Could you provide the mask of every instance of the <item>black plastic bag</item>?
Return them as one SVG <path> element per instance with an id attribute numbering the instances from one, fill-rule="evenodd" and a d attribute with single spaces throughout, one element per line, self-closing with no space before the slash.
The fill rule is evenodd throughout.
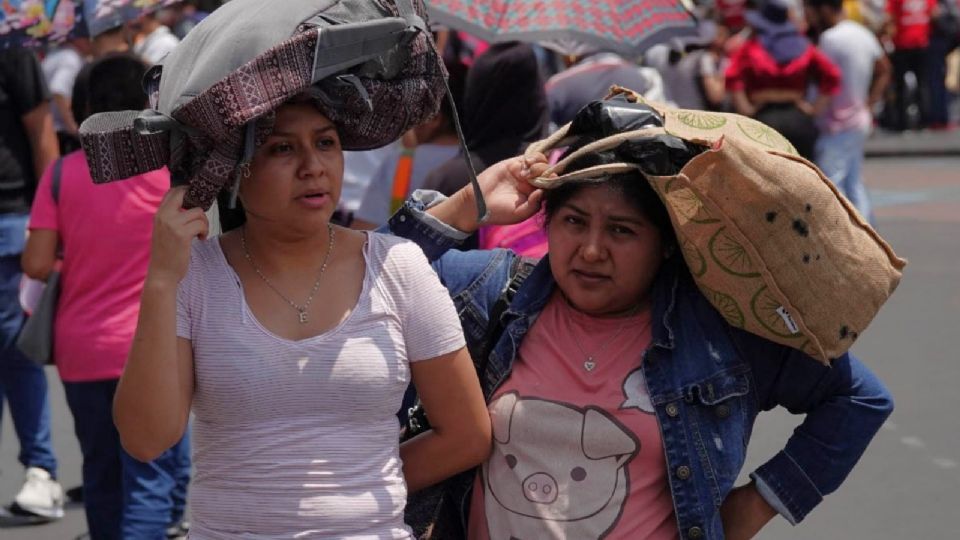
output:
<path id="1" fill-rule="evenodd" d="M 637 163 L 645 174 L 659 176 L 676 175 L 694 157 L 706 150 L 705 146 L 689 142 L 663 133 L 646 137 L 640 135 L 622 143 L 612 150 L 584 156 L 570 165 L 570 171 L 611 162 Z M 622 95 L 608 100 L 592 102 L 581 109 L 571 123 L 570 134 L 578 137 L 565 154 L 568 155 L 591 142 L 620 133 L 655 127 L 663 127 L 663 117 L 649 105 L 627 101 Z"/>

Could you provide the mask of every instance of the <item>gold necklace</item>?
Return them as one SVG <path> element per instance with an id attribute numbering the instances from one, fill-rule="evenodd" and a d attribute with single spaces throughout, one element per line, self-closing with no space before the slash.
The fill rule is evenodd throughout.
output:
<path id="1" fill-rule="evenodd" d="M 259 277 L 279 296 L 298 312 L 299 323 L 304 324 L 308 322 L 308 309 L 319 287 L 321 279 L 324 273 L 335 245 L 335 230 L 329 222 L 327 225 L 329 239 L 328 248 L 323 260 L 318 276 L 305 302 L 302 306 L 295 303 L 280 291 L 264 274 L 253 260 L 248 250 L 245 237 L 245 227 L 241 227 L 241 244 L 246 259 Z"/>

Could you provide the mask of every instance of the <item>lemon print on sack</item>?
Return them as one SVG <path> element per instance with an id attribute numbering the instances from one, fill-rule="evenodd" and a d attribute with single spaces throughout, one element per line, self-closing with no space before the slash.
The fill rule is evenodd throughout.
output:
<path id="1" fill-rule="evenodd" d="M 771 294 L 765 284 L 754 295 L 751 301 L 751 309 L 754 316 L 762 327 L 779 337 L 786 338 L 799 338 L 804 336 L 796 327 L 790 315 L 785 311 L 781 302 Z"/>
<path id="2" fill-rule="evenodd" d="M 745 247 L 728 234 L 725 227 L 721 227 L 709 241 L 709 252 L 714 261 L 727 273 L 741 277 L 751 278 L 760 276 Z"/>
<path id="3" fill-rule="evenodd" d="M 696 245 L 683 237 L 680 242 L 680 248 L 686 262 L 691 272 L 694 277 L 700 277 L 704 275 L 707 269 L 706 261 L 704 257 L 700 252 Z"/>
<path id="4" fill-rule="evenodd" d="M 674 187 L 676 180 L 672 178 L 666 185 L 664 189 L 665 195 L 670 206 L 680 215 L 692 222 L 701 224 L 718 222 L 719 220 L 711 216 L 701 200 L 690 188 L 684 187 Z"/>
<path id="5" fill-rule="evenodd" d="M 732 296 L 728 295 L 701 285 L 700 287 L 709 300 L 729 324 L 737 328 L 744 328 L 745 322 L 743 313 Z"/>
<path id="6" fill-rule="evenodd" d="M 760 122 L 744 118 L 738 121 L 737 124 L 741 131 L 750 139 L 765 146 L 797 155 L 797 152 L 791 143 L 777 131 Z"/>
<path id="7" fill-rule="evenodd" d="M 682 123 L 690 127 L 705 130 L 719 129 L 725 125 L 727 121 L 723 116 L 711 114 L 707 114 L 689 111 L 679 111 L 676 118 Z"/>

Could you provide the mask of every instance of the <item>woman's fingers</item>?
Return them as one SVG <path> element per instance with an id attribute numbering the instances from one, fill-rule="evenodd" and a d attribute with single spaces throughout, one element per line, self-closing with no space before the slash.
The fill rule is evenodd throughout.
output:
<path id="1" fill-rule="evenodd" d="M 164 196 L 158 209 L 158 213 L 165 212 L 169 212 L 173 209 L 181 209 L 183 202 L 187 190 L 187 186 L 178 186 L 170 189 Z"/>
<path id="2" fill-rule="evenodd" d="M 525 213 L 535 213 L 540 207 L 544 193 L 542 189 L 536 189 L 528 195 L 525 201 L 523 202 L 521 210 Z"/>
<path id="3" fill-rule="evenodd" d="M 189 221 L 183 226 L 182 231 L 184 236 L 191 239 L 195 237 L 199 237 L 202 240 L 206 239 L 209 233 L 209 223 L 205 215 L 201 213 L 201 219 L 193 219 Z"/>
<path id="4" fill-rule="evenodd" d="M 174 187 L 167 193 L 161 203 L 155 218 L 149 275 L 156 279 L 160 279 L 170 283 L 178 283 L 186 273 L 189 263 L 190 248 L 192 240 L 197 237 L 204 239 L 209 235 L 209 222 L 203 210 L 198 208 L 183 210 L 182 205 L 187 187 Z"/>

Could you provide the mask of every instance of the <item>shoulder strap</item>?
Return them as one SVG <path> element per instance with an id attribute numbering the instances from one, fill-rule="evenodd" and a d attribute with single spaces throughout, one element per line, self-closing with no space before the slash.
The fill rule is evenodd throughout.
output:
<path id="1" fill-rule="evenodd" d="M 63 156 L 57 158 L 53 165 L 51 183 L 51 194 L 55 205 L 59 206 L 60 192 L 61 188 L 62 172 Z M 63 256 L 63 249 L 62 236 L 60 236 L 58 242 L 56 253 L 56 258 L 62 260 Z"/>
<path id="2" fill-rule="evenodd" d="M 52 198 L 55 203 L 59 203 L 60 190 L 62 175 L 62 164 L 63 158 L 59 156 L 54 163 L 52 172 L 51 191 Z"/>
<path id="3" fill-rule="evenodd" d="M 487 332 L 484 336 L 482 354 L 478 368 L 478 375 L 483 381 L 483 375 L 486 371 L 493 348 L 498 341 L 504 329 L 501 317 L 509 307 L 516 293 L 527 278 L 532 272 L 536 264 L 535 260 L 530 258 L 517 256 L 512 262 L 508 280 L 496 301 L 489 312 Z"/>

